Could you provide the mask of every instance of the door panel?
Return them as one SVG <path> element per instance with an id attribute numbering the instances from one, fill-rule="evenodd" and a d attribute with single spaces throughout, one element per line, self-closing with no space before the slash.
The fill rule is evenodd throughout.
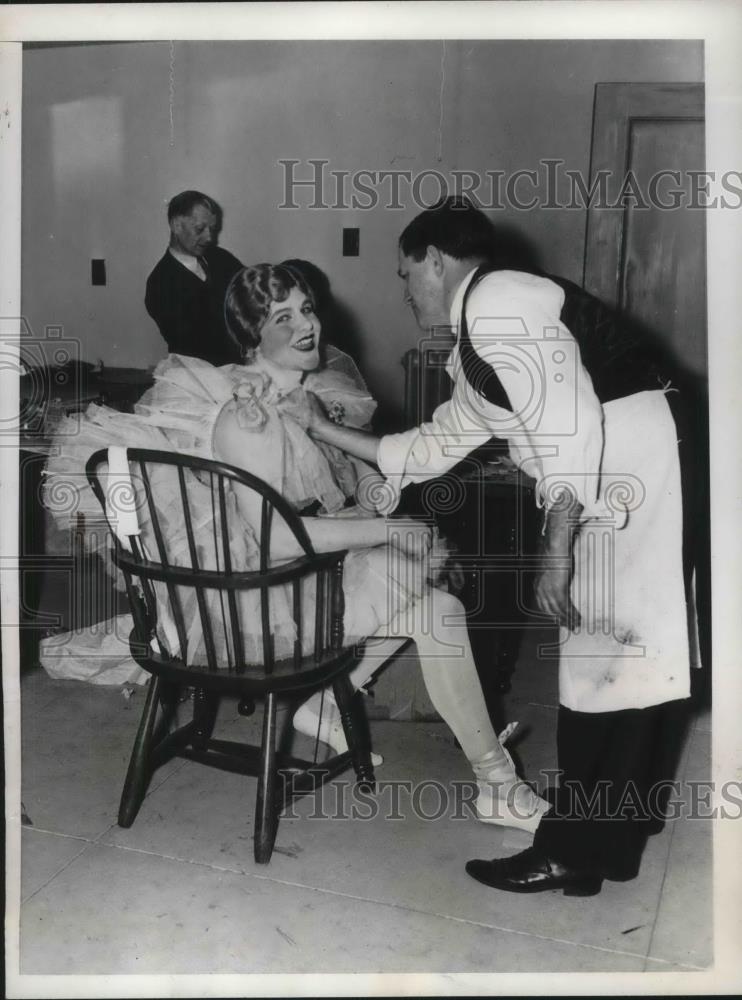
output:
<path id="1" fill-rule="evenodd" d="M 624 264 L 621 277 L 620 304 L 623 309 L 654 331 L 665 347 L 694 374 L 705 375 L 707 370 L 705 273 L 705 213 L 700 209 L 659 207 L 648 202 L 649 208 L 633 207 L 626 210 L 624 225 Z M 683 120 L 659 122 L 640 120 L 631 123 L 631 167 L 639 183 L 639 190 L 647 191 L 655 174 L 662 164 L 683 164 L 682 170 L 704 170 L 703 146 L 704 132 L 703 122 Z M 672 204 L 677 192 L 683 194 L 686 205 L 693 195 L 689 176 L 683 171 L 681 185 L 670 178 L 667 190 L 657 187 L 662 204 Z"/>
<path id="2" fill-rule="evenodd" d="M 585 287 L 638 321 L 688 372 L 705 379 L 707 370 L 706 333 L 705 212 L 688 206 L 693 200 L 691 171 L 704 170 L 703 86 L 699 85 L 599 84 L 596 89 L 591 165 L 591 186 L 602 170 L 607 174 L 604 205 L 590 205 L 585 260 Z M 662 171 L 677 172 L 654 183 L 654 198 L 652 179 Z M 622 189 L 627 195 L 621 204 Z"/>

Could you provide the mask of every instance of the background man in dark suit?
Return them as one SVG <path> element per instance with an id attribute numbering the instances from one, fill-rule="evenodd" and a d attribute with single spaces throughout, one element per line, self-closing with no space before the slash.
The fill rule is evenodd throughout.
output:
<path id="1" fill-rule="evenodd" d="M 212 198 L 198 191 L 188 190 L 173 197 L 168 206 L 168 221 L 171 233 L 169 247 L 147 279 L 145 303 L 148 312 L 157 324 L 170 352 L 201 358 L 216 365 L 238 362 L 241 358 L 240 347 L 225 328 L 223 304 L 227 287 L 233 275 L 244 266 L 234 255 L 216 245 L 222 222 L 222 209 Z"/>

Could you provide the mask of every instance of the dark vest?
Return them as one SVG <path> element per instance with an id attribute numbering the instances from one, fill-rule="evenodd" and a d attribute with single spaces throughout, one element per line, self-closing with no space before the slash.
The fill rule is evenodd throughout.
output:
<path id="1" fill-rule="evenodd" d="M 661 364 L 641 341 L 640 337 L 628 320 L 574 283 L 562 278 L 533 271 L 528 271 L 556 283 L 566 293 L 559 319 L 573 336 L 579 348 L 582 363 L 592 380 L 595 392 L 601 404 L 645 390 L 660 388 L 668 382 L 668 376 Z M 475 287 L 491 272 L 509 269 L 498 265 L 483 264 L 477 270 L 465 292 L 460 322 L 459 354 L 464 374 L 469 384 L 490 403 L 512 411 L 512 406 L 494 367 L 477 354 L 470 339 L 466 314 L 468 300 Z"/>

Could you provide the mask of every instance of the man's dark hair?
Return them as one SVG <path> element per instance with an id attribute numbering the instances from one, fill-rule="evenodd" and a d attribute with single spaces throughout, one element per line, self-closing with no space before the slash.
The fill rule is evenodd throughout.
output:
<path id="1" fill-rule="evenodd" d="M 176 218 L 190 215 L 195 207 L 201 205 L 213 213 L 217 218 L 217 222 L 221 225 L 222 215 L 222 209 L 216 201 L 204 193 L 193 190 L 186 190 L 176 195 L 169 201 L 167 212 L 168 223 Z"/>
<path id="2" fill-rule="evenodd" d="M 494 227 L 487 217 L 466 198 L 449 196 L 424 211 L 409 223 L 400 236 L 399 245 L 404 255 L 420 262 L 425 256 L 428 246 L 435 246 L 442 252 L 458 260 L 478 259 L 487 260 L 492 257 L 494 251 L 495 235 Z"/>

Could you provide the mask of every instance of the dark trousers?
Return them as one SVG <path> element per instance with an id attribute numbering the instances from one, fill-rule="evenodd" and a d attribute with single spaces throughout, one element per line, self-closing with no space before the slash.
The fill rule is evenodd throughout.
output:
<path id="1" fill-rule="evenodd" d="M 534 847 L 549 857 L 571 867 L 618 880 L 626 880 L 636 876 L 647 835 L 662 828 L 662 809 L 669 790 L 661 785 L 673 779 L 687 717 L 688 700 L 681 700 L 647 708 L 601 713 L 576 712 L 562 706 L 559 710 L 557 741 L 560 781 L 552 809 L 541 820 L 534 839 Z"/>

